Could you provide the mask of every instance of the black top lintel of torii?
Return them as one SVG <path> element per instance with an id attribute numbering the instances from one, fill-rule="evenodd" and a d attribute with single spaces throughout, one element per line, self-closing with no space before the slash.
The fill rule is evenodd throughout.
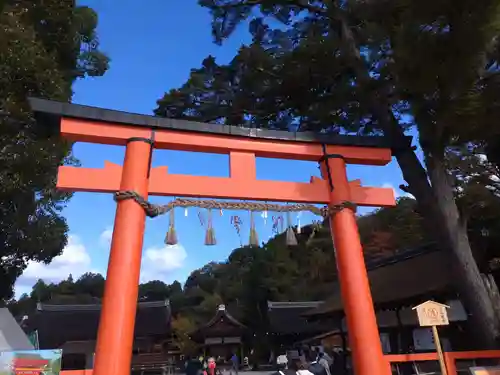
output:
<path id="1" fill-rule="evenodd" d="M 166 118 L 150 115 L 137 114 L 120 111 L 37 98 L 28 98 L 31 108 L 38 123 L 52 133 L 57 132 L 62 118 L 70 118 L 91 121 L 105 122 L 111 124 L 135 126 L 143 128 L 173 130 L 178 131 L 242 137 L 260 140 L 269 140 L 295 142 L 316 143 L 328 145 L 383 148 L 391 148 L 390 142 L 386 137 L 378 136 L 368 136 L 346 135 L 313 132 L 309 131 L 299 132 L 265 129 L 251 128 L 243 126 L 206 123 L 178 119 Z M 406 137 L 409 144 L 411 143 L 411 137 Z"/>

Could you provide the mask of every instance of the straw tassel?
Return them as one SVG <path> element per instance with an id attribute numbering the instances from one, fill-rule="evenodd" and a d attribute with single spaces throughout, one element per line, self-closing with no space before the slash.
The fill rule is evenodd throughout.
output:
<path id="1" fill-rule="evenodd" d="M 205 241 L 205 245 L 210 246 L 215 245 L 217 244 L 215 236 L 215 232 L 213 227 L 212 218 L 212 212 L 210 208 L 208 211 L 207 229 L 206 232 Z"/>
<path id="2" fill-rule="evenodd" d="M 255 228 L 254 216 L 254 212 L 252 211 L 250 211 L 250 230 L 249 245 L 252 246 L 259 246 L 258 234 Z"/>
<path id="3" fill-rule="evenodd" d="M 287 212 L 287 223 L 286 238 L 286 242 L 287 246 L 297 246 L 298 242 L 295 233 L 291 224 L 291 216 L 290 212 Z"/>
<path id="4" fill-rule="evenodd" d="M 178 242 L 178 240 L 175 228 L 175 224 L 174 209 L 171 209 L 170 213 L 169 214 L 169 227 L 166 236 L 165 240 L 165 244 L 170 245 L 176 245 Z"/>
<path id="5" fill-rule="evenodd" d="M 321 225 L 320 223 L 314 220 L 312 224 L 312 231 L 309 237 L 306 242 L 306 246 L 309 246 L 314 238 L 315 238 L 316 234 L 319 232 Z"/>

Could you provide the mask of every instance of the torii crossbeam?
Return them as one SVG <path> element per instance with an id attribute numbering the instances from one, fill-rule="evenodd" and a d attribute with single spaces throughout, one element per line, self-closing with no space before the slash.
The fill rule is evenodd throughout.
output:
<path id="1" fill-rule="evenodd" d="M 64 166 L 59 168 L 57 187 L 64 190 L 98 192 L 135 191 L 147 200 L 148 195 L 204 197 L 264 201 L 278 201 L 326 204 L 343 208 L 331 214 L 330 221 L 332 236 L 335 242 L 336 258 L 355 371 L 357 375 L 388 375 L 388 366 L 385 364 L 354 211 L 347 203 L 363 206 L 386 207 L 396 205 L 392 188 L 362 187 L 359 180 L 348 182 L 345 164 L 386 165 L 391 159 L 391 150 L 377 137 L 365 137 L 321 135 L 306 132 L 298 133 L 199 123 L 141 115 L 32 98 L 30 102 L 38 123 L 60 132 L 62 136 L 72 141 L 127 146 L 123 166 L 106 162 L 103 169 L 95 169 Z M 130 371 L 136 308 L 145 222 L 145 212 L 135 201 L 118 201 L 111 246 L 105 291 L 96 347 L 94 375 L 128 375 Z M 167 167 L 150 168 L 153 148 L 200 152 L 228 154 L 230 159 L 230 178 L 168 174 Z M 285 182 L 256 179 L 256 157 L 264 157 L 303 160 L 319 162 L 323 178 L 311 178 L 310 183 Z"/>

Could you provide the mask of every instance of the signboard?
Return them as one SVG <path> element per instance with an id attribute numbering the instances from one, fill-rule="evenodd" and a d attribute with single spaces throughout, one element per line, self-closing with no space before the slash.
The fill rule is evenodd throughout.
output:
<path id="1" fill-rule="evenodd" d="M 447 370 L 437 328 L 437 326 L 448 325 L 449 323 L 447 312 L 449 306 L 432 301 L 427 301 L 413 308 L 417 313 L 419 324 L 422 327 L 432 327 L 432 332 L 433 340 L 437 351 L 442 375 L 447 375 Z"/>
<path id="2" fill-rule="evenodd" d="M 450 308 L 446 305 L 442 304 L 432 301 L 428 301 L 413 308 L 417 313 L 419 324 L 420 326 L 427 327 L 446 325 L 450 324 L 449 323 L 447 312 L 447 308 Z"/>
<path id="3" fill-rule="evenodd" d="M 496 367 L 490 366 L 492 367 L 470 367 L 469 369 L 471 373 L 471 375 L 500 375 L 500 366 L 494 366 Z"/>
<path id="4" fill-rule="evenodd" d="M 62 350 L 33 350 L 29 351 L 8 351 L 0 352 L 0 375 L 59 375 L 61 368 Z"/>

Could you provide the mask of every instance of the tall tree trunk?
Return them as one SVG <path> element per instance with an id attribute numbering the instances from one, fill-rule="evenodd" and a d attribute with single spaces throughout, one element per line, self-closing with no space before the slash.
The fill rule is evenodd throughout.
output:
<path id="1" fill-rule="evenodd" d="M 444 158 L 444 152 L 438 151 L 431 154 L 427 153 L 426 158 L 427 171 L 432 185 L 435 200 L 442 220 L 444 233 L 451 246 L 454 263 L 459 266 L 456 270 L 457 280 L 457 285 L 468 306 L 470 323 L 475 327 L 470 332 L 483 333 L 482 337 L 477 337 L 485 348 L 492 348 L 496 346 L 499 332 L 498 320 L 486 286 L 483 281 L 478 267 L 473 256 L 468 237 L 466 223 L 461 219 L 459 211 L 455 201 L 454 192 L 448 175 Z"/>
<path id="2" fill-rule="evenodd" d="M 445 177 L 446 172 L 442 163 L 433 166 L 432 177 L 428 175 L 405 136 L 403 130 L 395 118 L 385 94 L 380 92 L 372 91 L 369 95 L 369 105 L 374 117 L 378 122 L 384 133 L 384 137 L 388 138 L 392 145 L 393 154 L 398 162 L 404 178 L 408 185 L 408 191 L 416 198 L 419 210 L 426 220 L 424 220 L 427 230 L 431 233 L 442 250 L 448 252 L 454 265 L 456 284 L 470 315 L 469 319 L 479 345 L 485 348 L 495 348 L 499 322 L 496 318 L 492 304 L 478 270 L 471 251 L 466 230 L 463 225 L 459 225 L 460 218 L 450 185 Z M 342 11 L 332 3 L 329 12 L 332 19 L 336 19 L 341 25 L 340 37 L 342 41 L 343 52 L 350 61 L 360 83 L 370 87 L 371 79 L 368 68 L 361 57 L 356 40 Z M 428 177 L 435 181 L 431 187 Z"/>
<path id="3" fill-rule="evenodd" d="M 461 220 L 459 212 L 445 166 L 442 154 L 440 159 L 435 154 L 427 157 L 427 172 L 412 149 L 404 143 L 404 134 L 400 126 L 394 123 L 383 130 L 388 135 L 395 147 L 393 151 L 408 187 L 407 189 L 416 199 L 420 214 L 425 218 L 424 223 L 426 229 L 432 236 L 441 250 L 449 254 L 455 277 L 455 285 L 468 311 L 469 331 L 479 346 L 484 349 L 490 349 L 496 347 L 500 321 L 496 315 L 493 305 L 482 279 L 471 249 L 465 224 Z"/>

